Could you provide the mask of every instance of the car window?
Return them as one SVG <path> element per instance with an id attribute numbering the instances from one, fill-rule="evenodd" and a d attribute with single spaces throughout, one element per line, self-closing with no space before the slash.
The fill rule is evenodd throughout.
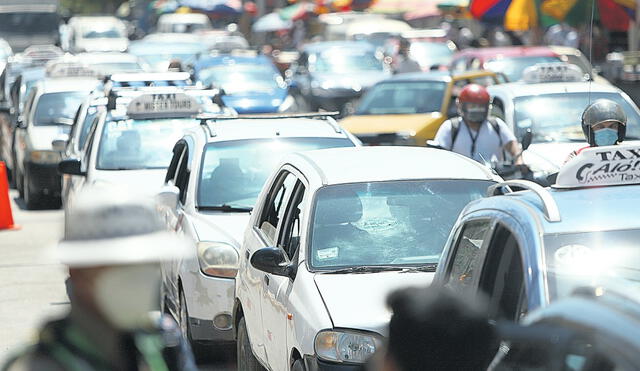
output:
<path id="1" fill-rule="evenodd" d="M 181 140 L 175 145 L 172 151 L 173 156 L 167 169 L 167 172 L 165 178 L 165 184 L 175 185 L 176 176 L 179 164 L 181 159 L 184 154 L 185 142 Z"/>
<path id="2" fill-rule="evenodd" d="M 280 237 L 279 246 L 283 248 L 287 254 L 290 260 L 294 260 L 299 248 L 301 232 L 302 207 L 302 203 L 305 193 L 305 187 L 302 182 L 298 181 L 286 209 L 286 212 L 282 227 L 280 231 Z"/>
<path id="3" fill-rule="evenodd" d="M 89 107 L 86 115 L 80 127 L 80 132 L 78 140 L 78 148 L 83 148 L 86 142 L 91 126 L 96 119 L 99 113 L 98 107 Z"/>
<path id="4" fill-rule="evenodd" d="M 404 82 L 389 82 L 378 84 L 367 94 L 363 98 L 355 114 L 366 115 L 395 114 L 413 114 L 435 112 L 439 112 L 441 108 L 447 86 L 447 83 L 438 81 L 414 81 Z"/>
<path id="5" fill-rule="evenodd" d="M 519 245 L 514 235 L 506 227 L 498 226 L 490 241 L 487 250 L 487 256 L 484 262 L 480 279 L 480 290 L 486 294 L 489 300 L 490 308 L 490 318 L 505 318 L 511 320 L 518 320 L 526 314 L 526 295 L 523 263 Z"/>
<path id="6" fill-rule="evenodd" d="M 189 168 L 189 152 L 187 146 L 185 145 L 180 161 L 177 167 L 177 170 L 175 178 L 175 184 L 179 190 L 179 200 L 183 205 L 186 201 L 186 197 L 189 180 L 190 169 Z"/>
<path id="7" fill-rule="evenodd" d="M 482 256 L 481 251 L 485 239 L 490 227 L 490 220 L 478 220 L 469 222 L 464 226 L 461 234 L 455 244 L 448 275 L 446 285 L 447 286 L 457 291 L 462 291 L 470 287 L 474 278 L 477 273 L 478 261 Z"/>
<path id="8" fill-rule="evenodd" d="M 275 245 L 277 228 L 284 213 L 286 204 L 293 190 L 297 178 L 291 173 L 286 171 L 282 171 L 267 198 L 267 203 L 263 209 L 262 216 L 259 222 L 259 227 L 270 245 Z"/>
<path id="9" fill-rule="evenodd" d="M 35 126 L 56 125 L 60 123 L 59 119 L 65 119 L 72 120 L 79 107 L 88 94 L 88 92 L 61 92 L 59 93 L 50 93 L 42 95 L 37 102 L 35 110 L 34 123 Z"/>

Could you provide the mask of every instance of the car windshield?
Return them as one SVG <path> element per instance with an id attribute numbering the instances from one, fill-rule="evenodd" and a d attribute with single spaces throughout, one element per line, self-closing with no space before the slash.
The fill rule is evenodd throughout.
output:
<path id="1" fill-rule="evenodd" d="M 622 106 L 627 116 L 627 139 L 640 138 L 640 116 L 635 108 L 619 93 L 599 93 L 593 92 L 565 93 L 537 95 L 516 98 L 514 102 L 515 110 L 516 137 L 521 137 L 528 128 L 533 132 L 533 142 L 569 142 L 574 141 L 581 142 L 585 141 L 581 126 L 581 115 L 590 102 L 603 98 L 613 100 Z"/>
<path id="2" fill-rule="evenodd" d="M 491 60 L 485 63 L 484 68 L 492 71 L 504 73 L 507 77 L 509 81 L 516 81 L 521 80 L 524 69 L 539 63 L 545 63 L 560 62 L 559 58 L 552 56 L 528 56 L 524 57 L 506 57 L 499 59 Z"/>
<path id="3" fill-rule="evenodd" d="M 323 52 L 322 54 L 314 54 L 309 57 L 310 69 L 322 73 L 347 73 L 367 71 L 383 71 L 383 62 L 377 58 L 374 51 L 357 49 L 334 48 Z"/>
<path id="4" fill-rule="evenodd" d="M 162 63 L 168 62 L 172 60 L 179 60 L 183 63 L 191 63 L 195 61 L 197 54 L 202 53 L 206 51 L 206 46 L 199 43 L 193 43 L 187 42 L 179 44 L 171 43 L 143 42 L 139 44 L 132 44 L 129 49 L 128 52 L 141 58 L 148 64 L 152 66 Z"/>
<path id="5" fill-rule="evenodd" d="M 56 35 L 59 31 L 59 26 L 60 18 L 56 13 L 44 12 L 9 12 L 5 13 L 0 13 L 0 34 L 49 34 Z"/>
<path id="6" fill-rule="evenodd" d="M 624 281 L 636 284 L 640 283 L 640 251 L 637 247 L 637 242 L 640 238 L 640 229 L 633 230 L 622 230 L 595 232 L 587 232 L 545 235 L 544 239 L 549 293 L 552 300 L 570 295 L 576 288 L 583 286 L 598 285 L 618 281 Z"/>
<path id="7" fill-rule="evenodd" d="M 430 67 L 434 65 L 449 65 L 452 59 L 453 51 L 446 43 L 426 42 L 413 42 L 410 47 L 410 56 L 415 60 L 423 67 Z"/>
<path id="8" fill-rule="evenodd" d="M 233 65 L 219 65 L 206 68 L 201 70 L 198 74 L 198 79 L 206 86 L 214 85 L 223 88 L 225 92 L 231 94 L 246 91 L 272 91 L 280 87 L 284 84 L 278 73 L 272 66 L 255 64 L 237 64 Z"/>
<path id="9" fill-rule="evenodd" d="M 405 181 L 372 182 L 345 184 L 324 187 L 317 192 L 313 217 L 310 256 L 312 267 L 320 269 L 360 266 L 405 266 L 431 264 L 437 263 L 451 229 L 463 207 L 471 201 L 482 197 L 492 182 L 477 180 L 429 180 Z"/>
<path id="10" fill-rule="evenodd" d="M 110 29 L 96 30 L 91 30 L 83 34 L 83 38 L 87 39 L 106 38 L 121 38 L 125 37 L 121 32 L 114 28 Z"/>
<path id="11" fill-rule="evenodd" d="M 172 156 L 172 148 L 182 135 L 185 128 L 197 125 L 198 121 L 191 119 L 151 119 L 147 120 L 123 120 L 107 122 L 104 126 L 101 135 L 96 168 L 100 170 L 129 170 L 152 169 L 163 169 L 168 167 Z"/>
<path id="12" fill-rule="evenodd" d="M 262 188 L 268 177 L 285 154 L 295 152 L 327 148 L 344 147 L 354 147 L 353 143 L 345 138 L 330 138 L 308 137 L 304 138 L 252 139 L 209 143 L 204 150 L 198 190 L 198 207 L 202 208 L 227 206 L 242 208 L 249 208 L 253 207 Z"/>
<path id="13" fill-rule="evenodd" d="M 410 114 L 436 112 L 440 112 L 447 84 L 444 82 L 432 81 L 417 81 L 413 82 L 389 82 L 378 84 L 367 94 L 363 98 L 356 111 L 356 115 L 406 114 Z"/>
<path id="14" fill-rule="evenodd" d="M 60 119 L 73 119 L 82 102 L 88 94 L 88 92 L 71 91 L 73 92 L 46 93 L 42 95 L 37 102 L 35 110 L 34 123 L 35 126 L 55 125 L 61 124 Z"/>

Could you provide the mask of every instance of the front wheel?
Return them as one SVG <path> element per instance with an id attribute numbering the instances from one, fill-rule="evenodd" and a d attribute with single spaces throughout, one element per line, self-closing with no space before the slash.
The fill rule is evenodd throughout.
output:
<path id="1" fill-rule="evenodd" d="M 306 369 L 302 360 L 303 359 L 297 359 L 293 364 L 291 370 L 292 371 L 306 371 Z"/>
<path id="2" fill-rule="evenodd" d="M 240 319 L 238 326 L 237 347 L 237 356 L 238 370 L 249 371 L 265 371 L 253 354 L 250 343 L 247 331 L 246 324 L 244 317 Z"/>
<path id="3" fill-rule="evenodd" d="M 40 201 L 40 195 L 36 192 L 31 189 L 30 185 L 29 174 L 25 170 L 25 174 L 22 181 L 23 195 L 23 199 L 25 203 L 28 210 L 33 210 L 39 207 Z"/>

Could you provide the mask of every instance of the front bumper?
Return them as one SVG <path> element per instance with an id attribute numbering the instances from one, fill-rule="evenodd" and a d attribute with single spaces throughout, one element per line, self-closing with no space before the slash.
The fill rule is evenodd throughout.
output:
<path id="1" fill-rule="evenodd" d="M 220 330 L 214 327 L 213 320 L 205 320 L 189 317 L 189 323 L 192 339 L 196 341 L 213 342 L 234 342 L 235 340 L 234 332 L 232 329 L 224 330 Z"/>
<path id="2" fill-rule="evenodd" d="M 182 276 L 182 282 L 189 315 L 189 322 L 192 339 L 197 341 L 228 342 L 235 341 L 235 335 L 231 325 L 227 328 L 217 328 L 214 324 L 214 317 L 221 315 L 228 315 L 230 325 L 232 321 L 231 315 L 233 308 L 235 281 L 234 279 L 212 277 L 206 276 L 199 270 Z"/>
<path id="3" fill-rule="evenodd" d="M 42 164 L 29 161 L 25 163 L 25 173 L 29 175 L 27 179 L 28 183 L 24 185 L 34 192 L 48 196 L 57 197 L 61 196 L 61 177 L 58 173 L 58 164 Z"/>
<path id="4" fill-rule="evenodd" d="M 313 371 L 366 371 L 364 364 L 348 364 L 334 363 L 321 360 L 314 356 L 308 355 L 304 355 L 304 363 L 307 371 Z"/>

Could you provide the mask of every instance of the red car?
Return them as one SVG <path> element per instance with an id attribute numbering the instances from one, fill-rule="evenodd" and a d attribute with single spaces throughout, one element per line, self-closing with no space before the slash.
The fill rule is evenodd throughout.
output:
<path id="1" fill-rule="evenodd" d="M 511 81 L 516 81 L 521 79 L 523 70 L 527 67 L 540 63 L 561 62 L 560 56 L 549 48 L 542 46 L 529 47 L 521 46 L 514 46 L 510 47 L 480 48 L 470 48 L 457 52 L 454 56 L 450 66 L 452 73 L 459 73 L 470 70 L 488 69 L 497 73 L 502 73 Z"/>

